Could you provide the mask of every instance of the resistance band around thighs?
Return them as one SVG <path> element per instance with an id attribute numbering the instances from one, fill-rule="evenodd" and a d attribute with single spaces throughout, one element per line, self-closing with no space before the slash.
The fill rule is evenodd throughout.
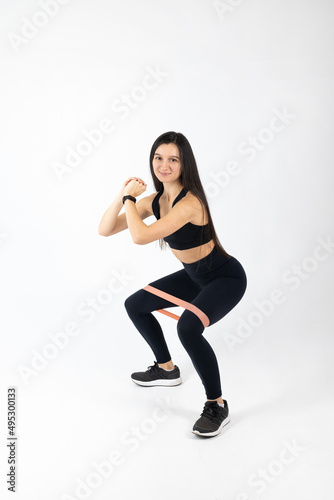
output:
<path id="1" fill-rule="evenodd" d="M 196 306 L 179 298 L 169 294 L 147 284 L 143 289 L 168 301 L 174 304 L 190 311 L 197 315 L 201 321 L 204 327 L 209 327 L 210 321 L 207 315 Z M 163 309 L 156 310 L 157 311 L 170 317 L 174 319 L 179 320 L 179 316 Z"/>

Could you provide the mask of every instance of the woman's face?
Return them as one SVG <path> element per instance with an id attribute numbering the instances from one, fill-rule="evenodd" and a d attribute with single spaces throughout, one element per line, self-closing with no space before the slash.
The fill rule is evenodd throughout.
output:
<path id="1" fill-rule="evenodd" d="M 162 182 L 169 182 L 176 181 L 180 177 L 181 171 L 181 164 L 179 148 L 173 142 L 168 144 L 161 144 L 156 150 L 153 159 L 153 168 L 154 172 L 158 179 Z"/>

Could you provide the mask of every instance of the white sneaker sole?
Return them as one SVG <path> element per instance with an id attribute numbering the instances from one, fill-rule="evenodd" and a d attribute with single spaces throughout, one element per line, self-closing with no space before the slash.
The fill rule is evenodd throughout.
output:
<path id="1" fill-rule="evenodd" d="M 192 430 L 193 433 L 200 436 L 209 437 L 215 436 L 219 434 L 224 426 L 228 424 L 230 421 L 230 416 L 227 416 L 223 421 L 219 428 L 215 431 L 203 433 L 197 430 Z"/>
<path id="2" fill-rule="evenodd" d="M 181 384 L 182 383 L 182 379 L 181 377 L 174 379 L 161 379 L 149 381 L 142 381 L 136 380 L 131 377 L 131 380 L 135 383 L 142 386 L 176 386 Z"/>

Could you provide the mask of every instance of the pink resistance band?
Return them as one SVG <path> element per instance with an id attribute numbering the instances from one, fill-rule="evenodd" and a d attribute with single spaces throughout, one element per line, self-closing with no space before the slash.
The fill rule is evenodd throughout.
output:
<path id="1" fill-rule="evenodd" d="M 210 322 L 208 316 L 197 307 L 192 304 L 160 290 L 150 285 L 146 285 L 143 289 L 166 300 L 192 312 L 198 316 L 204 326 L 205 327 L 209 326 Z M 180 317 L 163 309 L 160 309 L 156 311 L 178 320 Z"/>

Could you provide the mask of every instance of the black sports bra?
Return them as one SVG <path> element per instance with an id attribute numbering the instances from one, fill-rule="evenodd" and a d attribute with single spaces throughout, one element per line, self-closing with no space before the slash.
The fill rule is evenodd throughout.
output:
<path id="1" fill-rule="evenodd" d="M 171 248 L 178 250 L 184 250 L 197 247 L 208 242 L 212 239 L 212 236 L 209 224 L 203 225 L 202 226 L 193 224 L 190 221 L 172 234 L 165 237 L 164 240 L 168 243 Z M 152 210 L 157 220 L 160 219 L 160 211 L 159 200 L 163 192 L 163 188 L 154 198 L 152 204 Z M 173 202 L 172 207 L 183 197 L 184 197 L 188 190 L 184 187 Z"/>

